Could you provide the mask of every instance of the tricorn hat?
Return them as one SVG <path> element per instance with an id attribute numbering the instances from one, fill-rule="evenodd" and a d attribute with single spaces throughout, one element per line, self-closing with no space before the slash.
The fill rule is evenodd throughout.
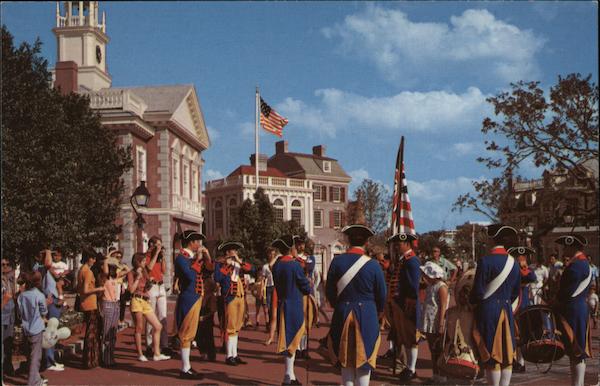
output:
<path id="1" fill-rule="evenodd" d="M 358 224 L 351 224 L 353 225 L 348 225 L 344 227 L 341 231 L 343 233 L 349 236 L 361 236 L 367 238 L 371 237 L 375 234 L 370 228 L 364 225 Z"/>
<path id="2" fill-rule="evenodd" d="M 294 235 L 292 237 L 294 244 L 299 244 L 306 243 L 306 238 L 300 235 Z"/>
<path id="3" fill-rule="evenodd" d="M 587 245 L 588 243 L 586 238 L 580 235 L 570 234 L 569 235 L 565 235 L 558 237 L 555 241 L 557 244 L 565 246 L 569 246 L 582 247 Z"/>
<path id="4" fill-rule="evenodd" d="M 387 241 L 389 243 L 396 241 L 407 242 L 412 242 L 417 240 L 418 239 L 416 235 L 411 233 L 397 233 L 388 238 Z"/>
<path id="5" fill-rule="evenodd" d="M 535 250 L 529 247 L 523 246 L 519 246 L 517 247 L 513 247 L 508 249 L 508 253 L 513 256 L 522 256 L 520 255 L 527 256 L 531 256 L 535 255 Z"/>
<path id="6" fill-rule="evenodd" d="M 223 252 L 234 249 L 237 250 L 242 249 L 245 247 L 242 243 L 234 241 L 228 241 L 221 243 L 218 247 L 218 251 Z"/>
<path id="7" fill-rule="evenodd" d="M 183 240 L 188 242 L 196 240 L 206 240 L 206 236 L 201 233 L 197 231 L 193 230 L 187 230 L 185 231 L 184 231 L 181 238 Z"/>
<path id="8" fill-rule="evenodd" d="M 487 227 L 487 232 L 489 237 L 495 239 L 508 235 L 512 234 L 517 235 L 518 233 L 516 229 L 510 226 L 498 223 L 499 224 L 492 224 Z"/>
<path id="9" fill-rule="evenodd" d="M 293 236 L 289 235 L 284 235 L 277 239 L 272 242 L 271 246 L 276 248 L 279 249 L 290 249 L 292 248 L 294 244 L 294 240 Z"/>

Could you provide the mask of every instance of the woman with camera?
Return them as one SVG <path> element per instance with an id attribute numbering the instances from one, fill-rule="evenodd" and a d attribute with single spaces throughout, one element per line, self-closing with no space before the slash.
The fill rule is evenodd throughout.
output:
<path id="1" fill-rule="evenodd" d="M 152 236 L 148 242 L 148 249 L 146 253 L 146 267 L 151 285 L 148 293 L 150 306 L 156 315 L 162 326 L 160 337 L 160 344 L 161 352 L 168 354 L 169 350 L 168 345 L 167 316 L 167 291 L 163 279 L 166 268 L 166 261 L 163 256 L 164 252 L 162 241 L 158 236 Z M 146 341 L 148 349 L 153 346 L 152 334 L 150 330 L 151 326 L 147 324 L 146 331 Z M 149 355 L 149 349 L 146 355 Z"/>

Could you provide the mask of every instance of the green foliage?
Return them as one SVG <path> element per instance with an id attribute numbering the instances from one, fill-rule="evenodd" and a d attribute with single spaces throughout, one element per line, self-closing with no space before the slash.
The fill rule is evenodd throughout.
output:
<path id="1" fill-rule="evenodd" d="M 439 230 L 437 231 L 432 231 L 424 233 L 419 235 L 418 246 L 418 250 L 424 252 L 431 257 L 433 248 L 436 247 L 440 248 L 441 254 L 444 256 L 449 257 L 451 252 L 450 248 L 446 242 L 442 238 L 445 231 Z"/>
<path id="2" fill-rule="evenodd" d="M 457 227 L 457 232 L 454 239 L 454 249 L 457 254 L 463 258 L 471 259 L 472 255 L 472 241 L 473 231 L 474 229 L 475 247 L 475 258 L 478 259 L 486 253 L 486 244 L 488 239 L 486 230 L 487 228 L 481 225 L 466 223 Z"/>
<path id="3" fill-rule="evenodd" d="M 266 261 L 266 249 L 271 245 L 272 241 L 285 234 L 300 235 L 306 237 L 306 232 L 303 227 L 293 221 L 281 222 L 276 220 L 274 209 L 263 189 L 259 187 L 254 196 L 254 200 L 246 199 L 238 209 L 232 220 L 231 227 L 231 239 L 243 243 L 245 247 L 240 253 L 243 258 L 255 265 L 264 264 Z"/>
<path id="4" fill-rule="evenodd" d="M 349 205 L 347 216 L 348 214 L 349 223 L 363 223 L 370 228 L 377 234 L 382 233 L 387 227 L 392 201 L 391 194 L 382 183 L 377 182 L 370 179 L 364 179 L 354 192 L 355 202 Z"/>
<path id="5" fill-rule="evenodd" d="M 26 43 L 17 48 L 13 44 L 13 38 L 6 28 L 2 27 L 2 226 L 2 241 L 3 255 L 26 264 L 37 251 L 46 246 L 59 246 L 67 253 L 77 253 L 85 247 L 103 247 L 114 240 L 121 229 L 114 224 L 120 208 L 123 185 L 121 177 L 132 165 L 130 149 L 118 147 L 114 133 L 103 128 L 97 114 L 89 108 L 89 99 L 76 94 L 62 95 L 50 87 L 51 76 L 47 69 L 47 61 L 40 56 L 41 43 L 38 39 L 33 46 Z"/>

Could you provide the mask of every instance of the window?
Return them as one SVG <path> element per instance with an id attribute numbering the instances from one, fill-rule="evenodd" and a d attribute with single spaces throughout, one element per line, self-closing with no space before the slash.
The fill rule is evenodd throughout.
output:
<path id="1" fill-rule="evenodd" d="M 218 199 L 215 203 L 214 207 L 215 211 L 214 210 L 215 216 L 214 222 L 215 224 L 215 229 L 220 230 L 224 229 L 223 228 L 223 213 L 222 202 Z"/>
<path id="2" fill-rule="evenodd" d="M 330 197 L 331 201 L 336 202 L 340 202 L 341 200 L 341 194 L 340 187 L 336 186 L 334 186 L 330 188 Z"/>
<path id="3" fill-rule="evenodd" d="M 183 196 L 187 198 L 189 198 L 190 194 L 189 173 L 189 166 L 186 162 L 183 165 Z"/>
<path id="4" fill-rule="evenodd" d="M 316 201 L 321 201 L 322 199 L 322 190 L 323 186 L 321 185 L 316 185 L 316 184 L 312 186 L 314 190 L 313 193 L 313 199 Z"/>
<path id="5" fill-rule="evenodd" d="M 343 223 L 343 215 L 341 211 L 332 211 L 331 214 L 330 220 L 330 224 L 332 228 L 341 228 Z"/>
<path id="6" fill-rule="evenodd" d="M 276 199 L 273 203 L 275 214 L 275 220 L 283 222 L 284 220 L 284 204 L 282 200 L 280 199 Z"/>
<path id="7" fill-rule="evenodd" d="M 192 197 L 191 197 L 193 201 L 199 201 L 198 192 L 199 179 L 198 176 L 198 171 L 196 167 L 193 167 L 192 172 Z"/>
<path id="8" fill-rule="evenodd" d="M 302 225 L 302 208 L 301 210 L 302 205 L 300 201 L 298 200 L 294 200 L 291 205 L 292 206 L 291 213 L 291 220 L 295 221 L 297 225 Z"/>
<path id="9" fill-rule="evenodd" d="M 146 151 L 143 147 L 139 146 L 137 146 L 137 178 L 138 186 L 141 181 L 147 181 Z"/>
<path id="10" fill-rule="evenodd" d="M 235 198 L 232 198 L 229 200 L 228 211 L 230 221 L 234 218 L 237 210 L 237 202 Z"/>
<path id="11" fill-rule="evenodd" d="M 172 165 L 173 190 L 173 194 L 178 195 L 180 194 L 180 174 L 179 161 L 177 158 L 173 158 Z"/>
<path id="12" fill-rule="evenodd" d="M 331 161 L 323 161 L 323 172 L 327 173 L 331 173 Z"/>
<path id="13" fill-rule="evenodd" d="M 314 219 L 314 226 L 320 228 L 324 227 L 323 226 L 323 211 L 321 210 L 314 210 L 314 215 L 313 213 Z"/>

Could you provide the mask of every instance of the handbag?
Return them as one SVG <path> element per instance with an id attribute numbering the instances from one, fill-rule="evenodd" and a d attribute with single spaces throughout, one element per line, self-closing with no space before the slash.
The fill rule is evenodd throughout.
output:
<path id="1" fill-rule="evenodd" d="M 439 357 L 438 365 L 442 373 L 452 378 L 465 379 L 469 379 L 474 380 L 479 371 L 478 362 L 471 347 L 466 343 L 460 326 L 460 320 L 457 319 L 453 342 L 448 347 L 443 349 L 443 355 Z M 444 347 L 445 345 L 445 335 L 444 337 Z"/>

